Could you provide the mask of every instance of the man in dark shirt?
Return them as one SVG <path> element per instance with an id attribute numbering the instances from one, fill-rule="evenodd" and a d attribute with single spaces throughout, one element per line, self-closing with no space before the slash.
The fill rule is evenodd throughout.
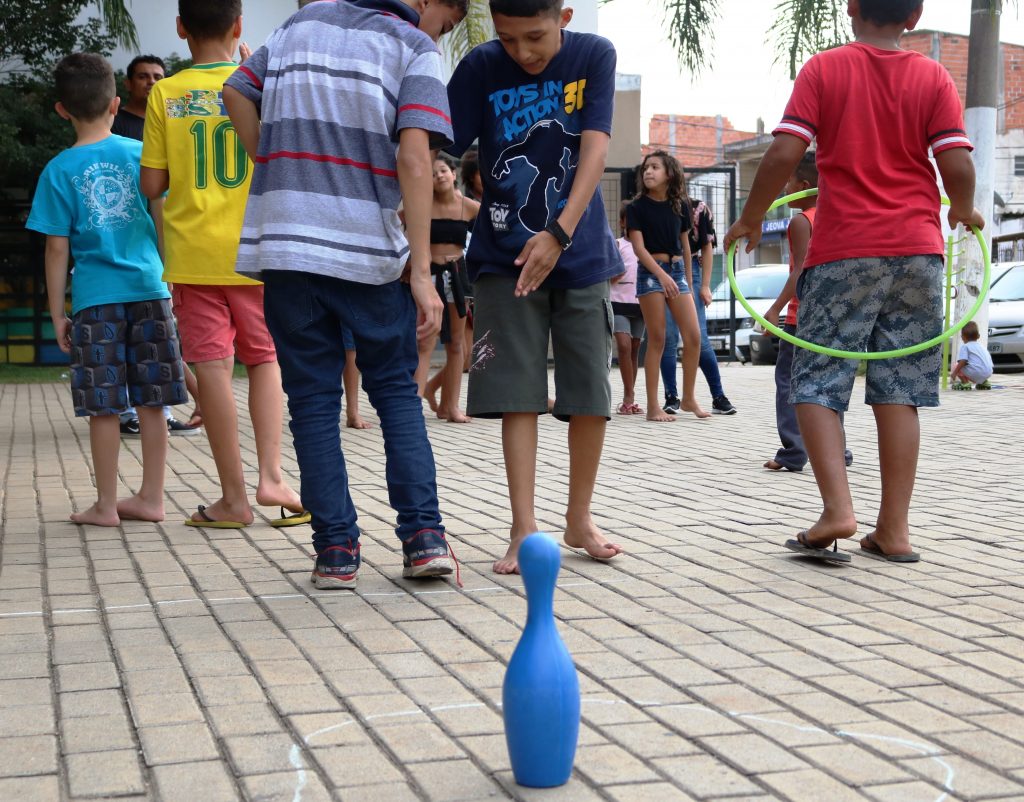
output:
<path id="1" fill-rule="evenodd" d="M 153 85 L 165 76 L 165 65 L 161 58 L 151 55 L 141 55 L 134 58 L 128 66 L 125 83 L 128 93 L 128 99 L 120 108 L 115 118 L 111 130 L 115 134 L 142 141 L 145 116 L 148 98 Z"/>

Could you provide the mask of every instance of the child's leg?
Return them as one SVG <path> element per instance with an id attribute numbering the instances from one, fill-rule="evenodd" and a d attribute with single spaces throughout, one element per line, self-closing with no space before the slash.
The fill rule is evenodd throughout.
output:
<path id="1" fill-rule="evenodd" d="M 665 422 L 674 421 L 674 417 L 664 412 L 660 407 L 658 388 L 661 359 L 665 343 L 665 297 L 663 293 L 655 292 L 638 297 L 647 331 L 647 345 L 644 363 L 647 400 L 647 420 Z"/>
<path id="2" fill-rule="evenodd" d="M 303 509 L 299 495 L 285 482 L 281 467 L 281 443 L 284 399 L 280 369 L 276 360 L 247 367 L 249 382 L 249 411 L 253 426 L 259 475 L 256 497 L 257 504 L 264 506 L 278 506 L 295 513 Z"/>
<path id="3" fill-rule="evenodd" d="M 629 331 L 615 331 L 615 337 L 618 363 L 620 375 L 623 386 L 623 407 L 630 407 L 635 401 L 634 391 L 635 377 L 632 353 L 632 340 Z"/>
<path id="4" fill-rule="evenodd" d="M 623 551 L 620 545 L 609 543 L 593 521 L 590 510 L 603 446 L 606 423 L 605 417 L 580 415 L 570 418 L 568 437 L 570 462 L 569 481 L 569 494 L 566 515 L 565 543 L 571 547 L 584 549 L 592 556 L 599 559 L 609 559 Z"/>
<path id="5" fill-rule="evenodd" d="M 231 383 L 234 363 L 233 356 L 227 358 L 196 363 L 195 371 L 203 404 L 204 423 L 213 458 L 217 469 L 221 492 L 221 498 L 206 507 L 205 514 L 216 521 L 235 521 L 246 524 L 252 523 L 253 517 L 246 490 L 240 453 L 237 412 Z M 191 519 L 201 521 L 202 517 L 195 513 Z"/>
<path id="6" fill-rule="evenodd" d="M 519 548 L 524 538 L 538 530 L 534 509 L 536 465 L 538 434 L 538 415 L 534 413 L 504 413 L 502 420 L 502 442 L 512 519 L 510 544 L 505 556 L 494 563 L 493 570 L 499 574 L 519 573 L 517 558 Z"/>
<path id="7" fill-rule="evenodd" d="M 118 455 L 120 447 L 120 424 L 119 415 L 115 414 L 89 416 L 90 443 L 97 493 L 97 501 L 87 509 L 70 515 L 70 520 L 76 524 L 106 526 L 118 526 L 120 522 L 117 510 L 117 483 Z M 166 436 L 166 425 L 164 431 Z"/>
<path id="8" fill-rule="evenodd" d="M 872 407 L 877 426 L 882 493 L 880 508 L 875 529 L 867 536 L 886 554 L 910 554 L 909 508 L 915 482 L 920 442 L 920 428 L 917 408 L 910 406 L 879 404 Z"/>
<path id="9" fill-rule="evenodd" d="M 807 462 L 807 455 L 797 420 L 795 406 L 790 403 L 791 377 L 795 346 L 786 340 L 780 340 L 774 375 L 776 390 L 775 397 L 776 425 L 781 444 L 773 459 L 765 463 L 763 467 L 773 470 L 787 469 L 791 471 L 801 471 Z M 790 333 L 795 332 L 795 325 L 789 325 L 784 329 Z"/>
<path id="10" fill-rule="evenodd" d="M 660 362 L 661 376 L 665 391 L 665 399 L 678 398 L 678 386 L 676 376 L 678 360 L 678 350 L 680 335 L 679 329 L 671 315 L 666 315 L 665 324 L 665 342 Z"/>
<path id="11" fill-rule="evenodd" d="M 346 424 L 347 428 L 362 429 L 372 428 L 370 424 L 363 420 L 359 412 L 359 373 L 356 363 L 356 353 L 354 349 L 346 349 L 345 367 L 343 373 L 343 384 L 345 400 Z"/>
<path id="12" fill-rule="evenodd" d="M 450 340 L 445 344 L 446 354 L 446 362 L 442 373 L 443 379 L 440 404 L 437 412 L 438 416 L 451 422 L 466 423 L 472 420 L 459 408 L 459 400 L 464 360 L 464 333 L 466 318 L 459 318 L 455 304 L 449 303 L 447 310 L 448 318 L 450 322 Z"/>
<path id="13" fill-rule="evenodd" d="M 415 374 L 415 379 L 420 397 L 425 397 L 426 389 L 429 373 L 431 357 L 436 347 L 438 337 L 434 336 L 424 340 L 418 341 L 418 364 Z M 437 411 L 436 403 L 430 404 L 432 411 Z"/>
<path id="14" fill-rule="evenodd" d="M 677 296 L 669 302 L 669 308 L 682 336 L 684 348 L 683 355 L 683 379 L 680 409 L 692 413 L 699 418 L 710 417 L 710 413 L 705 412 L 698 403 L 695 396 L 695 383 L 699 366 L 701 342 L 700 330 L 692 293 L 685 293 Z"/>
<path id="15" fill-rule="evenodd" d="M 827 546 L 835 540 L 852 537 L 856 532 L 857 526 L 844 458 L 845 436 L 839 414 L 830 408 L 812 403 L 801 403 L 796 405 L 799 426 L 823 503 L 823 510 L 817 522 L 807 530 L 806 537 L 808 544 Z"/>
<path id="16" fill-rule="evenodd" d="M 168 447 L 168 431 L 161 408 L 137 406 L 140 425 L 143 472 L 142 483 L 137 493 L 129 498 L 118 501 L 117 506 L 119 517 L 123 520 L 136 520 L 156 522 L 163 521 L 165 516 L 164 503 L 164 490 L 165 470 Z"/>
<path id="17" fill-rule="evenodd" d="M 440 416 L 437 395 L 441 389 L 445 375 L 445 366 L 443 366 L 432 375 L 427 382 L 423 396 L 427 401 L 429 408 Z"/>
<path id="18" fill-rule="evenodd" d="M 639 374 L 639 354 L 641 349 L 642 339 L 639 337 L 632 337 L 630 357 L 632 368 L 632 373 L 634 381 L 633 387 L 634 399 L 634 407 L 635 405 L 635 382 Z"/>

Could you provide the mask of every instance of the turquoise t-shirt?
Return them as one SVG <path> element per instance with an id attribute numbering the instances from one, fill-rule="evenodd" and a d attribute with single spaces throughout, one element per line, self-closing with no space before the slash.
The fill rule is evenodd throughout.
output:
<path id="1" fill-rule="evenodd" d="M 139 186 L 141 142 L 114 135 L 99 142 L 68 149 L 49 161 L 39 180 L 26 227 L 47 235 L 67 237 L 75 264 L 72 282 L 72 312 L 76 313 L 86 308 L 103 304 L 136 302 L 170 297 L 167 286 L 161 279 L 163 268 L 157 246 L 156 230 Z"/>

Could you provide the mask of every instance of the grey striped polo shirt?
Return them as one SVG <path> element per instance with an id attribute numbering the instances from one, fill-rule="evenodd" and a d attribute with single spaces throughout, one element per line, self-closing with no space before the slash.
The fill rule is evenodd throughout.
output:
<path id="1" fill-rule="evenodd" d="M 315 273 L 370 284 L 382 284 L 398 279 L 408 255 L 408 246 L 397 212 L 401 197 L 397 174 L 396 145 L 402 128 L 424 129 L 431 134 L 431 147 L 442 147 L 452 142 L 451 120 L 439 53 L 430 38 L 416 28 L 419 15 L 398 0 L 321 0 L 305 7 L 283 24 L 225 83 L 256 103 L 262 122 L 258 153 L 239 245 L 236 270 L 254 278 L 264 270 L 289 270 Z"/>

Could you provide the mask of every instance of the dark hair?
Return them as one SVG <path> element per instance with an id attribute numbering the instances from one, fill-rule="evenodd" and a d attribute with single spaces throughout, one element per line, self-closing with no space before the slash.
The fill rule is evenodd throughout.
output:
<path id="1" fill-rule="evenodd" d="M 454 173 L 456 169 L 456 163 L 449 156 L 439 151 L 432 161 L 437 162 L 439 161 L 443 163 Z"/>
<path id="2" fill-rule="evenodd" d="M 637 168 L 637 184 L 639 188 L 638 197 L 646 194 L 646 189 L 643 183 L 643 173 L 648 161 L 653 158 L 660 159 L 665 168 L 668 178 L 668 184 L 667 195 L 675 214 L 682 216 L 684 211 L 685 200 L 687 196 L 686 184 L 681 165 L 675 157 L 662 150 L 658 150 L 648 153 Z"/>
<path id="3" fill-rule="evenodd" d="M 439 0 L 442 4 L 460 11 L 464 16 L 468 14 L 468 10 L 469 0 Z"/>
<path id="4" fill-rule="evenodd" d="M 162 71 L 166 73 L 166 66 L 164 62 L 160 57 L 153 55 L 139 55 L 132 59 L 127 68 L 126 75 L 128 79 L 132 78 L 138 65 L 143 64 L 155 64 L 159 66 Z"/>
<path id="5" fill-rule="evenodd" d="M 818 183 L 819 174 L 816 162 L 816 153 L 813 151 L 806 151 L 795 169 L 794 173 L 797 179 L 801 181 L 805 181 L 812 187 L 817 187 Z"/>
<path id="6" fill-rule="evenodd" d="M 563 0 L 490 0 L 489 4 L 491 13 L 514 17 L 531 17 L 543 14 L 552 14 L 556 16 L 561 12 L 563 5 Z"/>
<path id="7" fill-rule="evenodd" d="M 92 53 L 76 53 L 64 57 L 58 64 L 54 71 L 55 87 L 58 100 L 72 117 L 85 122 L 96 120 L 108 111 L 111 101 L 117 95 L 113 68 L 102 56 Z"/>
<path id="8" fill-rule="evenodd" d="M 479 152 L 474 148 L 466 151 L 461 160 L 460 173 L 459 177 L 464 191 L 477 200 L 481 200 L 475 197 L 474 181 L 480 173 L 479 160 Z"/>
<path id="9" fill-rule="evenodd" d="M 863 20 L 880 25 L 887 25 L 897 23 L 906 22 L 915 11 L 923 5 L 923 0 L 860 0 L 860 15 Z"/>
<path id="10" fill-rule="evenodd" d="M 242 13 L 242 0 L 178 0 L 178 12 L 183 27 L 190 37 L 199 40 L 208 40 L 223 37 L 231 28 Z"/>
<path id="11" fill-rule="evenodd" d="M 970 321 L 963 327 L 962 332 L 963 334 L 968 340 L 973 341 L 980 339 L 980 333 L 978 325 L 975 321 Z"/>

